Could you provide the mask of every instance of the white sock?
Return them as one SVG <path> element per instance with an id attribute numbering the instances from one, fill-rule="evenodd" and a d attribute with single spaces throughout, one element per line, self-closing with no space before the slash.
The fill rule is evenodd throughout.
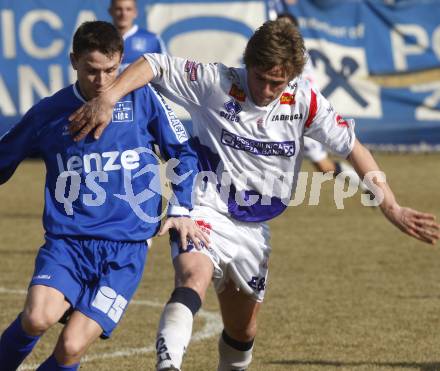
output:
<path id="1" fill-rule="evenodd" d="M 164 309 L 160 320 L 156 343 L 157 361 L 157 370 L 159 370 L 172 366 L 178 369 L 182 368 L 181 367 L 183 356 L 189 343 L 192 331 L 193 319 L 193 315 L 190 309 L 183 304 L 177 302 L 167 303 Z"/>
<path id="2" fill-rule="evenodd" d="M 238 350 L 225 343 L 222 334 L 220 337 L 218 346 L 219 350 L 219 363 L 217 371 L 245 371 L 250 364 L 252 360 L 252 355 L 253 345 L 249 350 L 243 351 Z"/>

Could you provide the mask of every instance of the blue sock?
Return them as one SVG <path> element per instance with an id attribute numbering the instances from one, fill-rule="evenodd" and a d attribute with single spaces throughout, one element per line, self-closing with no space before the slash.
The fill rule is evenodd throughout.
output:
<path id="1" fill-rule="evenodd" d="M 48 358 L 47 360 L 38 367 L 36 371 L 76 371 L 79 367 L 79 363 L 73 365 L 67 366 L 63 365 L 59 365 L 55 358 L 53 354 Z"/>
<path id="2" fill-rule="evenodd" d="M 15 371 L 34 347 L 41 336 L 30 336 L 24 331 L 21 325 L 20 314 L 3 333 L 0 339 L 0 363 L 2 371 Z"/>

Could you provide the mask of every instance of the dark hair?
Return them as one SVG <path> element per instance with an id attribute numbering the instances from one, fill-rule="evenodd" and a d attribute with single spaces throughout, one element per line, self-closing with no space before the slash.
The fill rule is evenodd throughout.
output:
<path id="1" fill-rule="evenodd" d="M 267 21 L 257 29 L 248 42 L 244 54 L 244 62 L 247 68 L 252 67 L 256 67 L 266 72 L 276 66 L 281 66 L 289 78 L 291 79 L 301 74 L 306 61 L 306 51 L 303 39 L 298 28 L 290 22 L 280 19 L 281 20 Z"/>
<path id="2" fill-rule="evenodd" d="M 297 18 L 291 13 L 287 12 L 282 12 L 284 13 L 279 13 L 277 16 L 277 20 L 278 20 L 282 19 L 292 23 L 293 24 L 298 27 L 299 26 Z"/>
<path id="3" fill-rule="evenodd" d="M 124 47 L 122 38 L 115 27 L 111 23 L 103 21 L 89 21 L 81 24 L 76 31 L 73 38 L 73 53 L 77 56 L 87 52 L 98 51 L 108 56 L 112 56 L 116 53 L 120 53 L 122 55 Z"/>
<path id="4" fill-rule="evenodd" d="M 110 8 L 111 6 L 112 8 L 117 0 L 111 0 L 110 4 Z M 135 0 L 131 0 L 134 1 L 135 4 L 138 2 Z"/>

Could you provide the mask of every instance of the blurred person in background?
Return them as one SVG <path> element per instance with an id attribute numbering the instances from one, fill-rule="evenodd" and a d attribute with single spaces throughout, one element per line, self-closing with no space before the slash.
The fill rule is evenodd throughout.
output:
<path id="1" fill-rule="evenodd" d="M 193 123 L 192 147 L 197 150 L 200 171 L 194 187 L 194 208 L 190 214 L 197 224 L 209 234 L 210 244 L 197 249 L 196 240 L 184 245 L 175 236 L 171 235 L 171 253 L 175 270 L 175 288 L 162 313 L 156 340 L 157 370 L 181 370 L 183 358 L 191 337 L 194 316 L 200 308 L 209 285 L 213 280 L 220 306 L 224 328 L 219 340 L 218 371 L 245 370 L 250 366 L 257 327 L 257 317 L 265 296 L 271 249 L 268 221 L 278 216 L 287 208 L 291 194 L 281 195 L 281 184 L 266 187 L 268 179 L 283 179 L 283 188 L 294 191 L 303 157 L 303 137 L 307 136 L 325 143 L 332 151 L 350 162 L 362 178 L 368 179 L 380 199 L 380 208 L 387 219 L 403 232 L 424 242 L 434 244 L 440 237 L 439 227 L 434 216 L 399 205 L 385 179 L 378 176 L 381 172 L 370 152 L 356 138 L 352 120 L 344 120 L 312 84 L 301 76 L 306 59 L 304 42 L 298 28 L 286 21 L 266 21 L 248 41 L 244 54 L 245 67 L 235 68 L 219 63 L 204 64 L 181 58 L 157 54 L 146 54 L 127 68 L 117 79 L 111 88 L 79 109 L 68 118 L 72 121 L 70 129 L 77 141 L 90 140 L 86 135 L 94 129 L 94 139 L 99 139 L 109 122 L 114 104 L 127 92 L 152 82 L 170 99 L 182 105 L 190 113 Z"/>
<path id="2" fill-rule="evenodd" d="M 134 22 L 138 15 L 137 5 L 136 0 L 111 0 L 110 6 L 108 10 L 114 24 L 124 41 L 124 53 L 121 65 L 121 70 L 125 69 L 128 65 L 136 60 L 145 53 L 166 53 L 166 48 L 161 38 L 157 35 L 145 29 L 141 28 L 137 25 Z"/>
<path id="3" fill-rule="evenodd" d="M 5 371 L 16 370 L 46 331 L 61 320 L 66 323 L 59 336 L 52 355 L 38 367 L 38 371 L 77 370 L 82 356 L 98 337 L 109 338 L 121 319 L 142 277 L 148 250 L 147 239 L 155 235 L 160 228 L 161 194 L 149 190 L 155 176 L 139 174 L 141 170 L 157 166 L 158 161 L 152 150 L 157 142 L 165 159 L 176 158 L 180 160 L 174 172 L 188 176 L 177 184 L 172 184 L 177 203 L 168 207 L 168 217 L 161 232 L 165 234 L 171 226 L 178 233 L 182 233 L 182 243 L 186 243 L 187 235 L 195 239 L 204 237 L 188 216 L 192 206 L 191 189 L 197 169 L 197 158 L 189 146 L 186 131 L 169 107 L 165 108 L 162 97 L 148 85 L 125 96 L 114 110 L 110 129 L 103 140 L 74 143 L 68 131 L 68 116 L 88 100 L 103 92 L 111 86 L 117 75 L 123 51 L 123 41 L 112 23 L 96 21 L 83 23 L 73 37 L 73 51 L 70 55 L 72 66 L 77 73 L 77 82 L 40 101 L 25 114 L 21 121 L 0 139 L 0 185 L 10 178 L 21 161 L 34 149 L 41 154 L 46 166 L 45 204 L 43 222 L 46 243 L 39 249 L 23 310 L 0 337 L 0 370 Z M 126 195 L 130 191 L 137 195 L 149 191 L 152 195 L 136 207 L 151 219 L 140 218 Z"/>

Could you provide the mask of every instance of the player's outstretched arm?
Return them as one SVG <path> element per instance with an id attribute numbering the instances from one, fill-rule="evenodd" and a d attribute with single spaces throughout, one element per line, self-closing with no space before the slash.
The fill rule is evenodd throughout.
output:
<path id="1" fill-rule="evenodd" d="M 94 138 L 98 140 L 102 133 L 111 120 L 114 106 L 118 100 L 132 91 L 149 83 L 153 77 L 153 72 L 148 61 L 143 57 L 141 57 L 129 66 L 115 81 L 109 89 L 89 101 L 69 116 L 70 125 L 69 129 L 75 141 L 80 141 L 89 133 L 94 129 Z"/>
<path id="2" fill-rule="evenodd" d="M 372 184 L 371 189 L 375 189 L 379 191 L 381 200 L 380 207 L 387 219 L 402 231 L 415 238 L 427 243 L 435 244 L 440 237 L 440 226 L 435 220 L 435 216 L 431 214 L 417 211 L 406 207 L 402 207 L 398 204 L 392 191 L 386 182 L 377 175 L 381 173 L 376 162 L 368 149 L 363 146 L 357 139 L 354 146 L 348 158 L 360 177 L 368 184 Z M 375 191 L 376 198 L 378 196 Z"/>
<path id="3" fill-rule="evenodd" d="M 209 246 L 209 237 L 191 218 L 183 216 L 185 217 L 169 217 L 165 222 L 161 228 L 158 235 L 161 236 L 165 235 L 170 229 L 175 229 L 180 235 L 182 249 L 187 250 L 188 240 L 192 240 L 195 244 L 198 249 L 200 249 L 204 246 L 202 245 Z"/>

